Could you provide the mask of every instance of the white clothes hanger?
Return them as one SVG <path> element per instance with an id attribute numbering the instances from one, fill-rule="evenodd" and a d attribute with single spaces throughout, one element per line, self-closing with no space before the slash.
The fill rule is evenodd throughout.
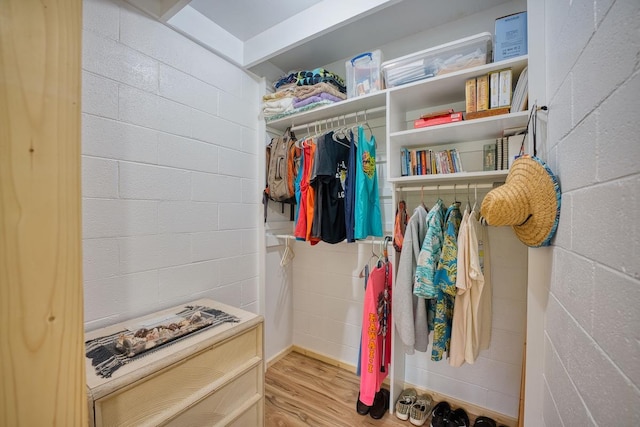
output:
<path id="1" fill-rule="evenodd" d="M 280 263 L 280 267 L 284 267 L 287 265 L 292 261 L 295 256 L 294 252 L 290 246 L 289 240 L 290 240 L 288 236 L 286 239 L 285 249 L 282 256 Z"/>

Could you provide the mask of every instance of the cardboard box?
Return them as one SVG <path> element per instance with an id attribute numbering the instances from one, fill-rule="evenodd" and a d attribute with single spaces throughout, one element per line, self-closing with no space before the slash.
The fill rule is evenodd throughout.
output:
<path id="1" fill-rule="evenodd" d="M 527 19 L 527 12 L 518 13 L 506 16 L 496 19 L 495 26 L 494 49 L 494 62 L 528 54 Z"/>

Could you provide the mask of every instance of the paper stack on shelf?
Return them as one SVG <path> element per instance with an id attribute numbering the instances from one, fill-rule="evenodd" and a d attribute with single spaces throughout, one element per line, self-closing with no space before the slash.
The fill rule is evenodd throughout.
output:
<path id="1" fill-rule="evenodd" d="M 528 97 L 528 67 L 525 67 L 521 73 L 515 88 L 511 104 L 511 113 L 516 112 L 523 111 L 527 109 Z"/>

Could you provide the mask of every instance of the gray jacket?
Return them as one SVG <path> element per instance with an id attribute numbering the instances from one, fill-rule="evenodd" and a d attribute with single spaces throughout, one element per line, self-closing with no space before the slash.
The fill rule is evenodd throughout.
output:
<path id="1" fill-rule="evenodd" d="M 407 225 L 403 242 L 403 248 L 399 258 L 396 279 L 394 285 L 392 311 L 397 333 L 406 354 L 413 354 L 414 350 L 426 352 L 428 344 L 428 340 L 427 301 L 414 295 L 413 290 L 417 261 L 427 230 L 426 220 L 428 211 L 422 206 L 418 206 L 414 211 Z"/>

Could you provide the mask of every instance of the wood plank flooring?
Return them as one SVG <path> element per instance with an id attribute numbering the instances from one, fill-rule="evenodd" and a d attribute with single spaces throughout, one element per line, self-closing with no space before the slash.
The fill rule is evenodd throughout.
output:
<path id="1" fill-rule="evenodd" d="M 266 372 L 265 385 L 265 427 L 321 426 L 334 427 L 342 426 L 346 427 L 361 426 L 408 427 L 412 425 L 407 421 L 399 420 L 395 415 L 385 414 L 382 419 L 376 420 L 367 415 L 361 416 L 355 410 L 359 387 L 359 377 L 348 371 L 308 357 L 295 352 L 291 352 L 271 366 Z"/>

